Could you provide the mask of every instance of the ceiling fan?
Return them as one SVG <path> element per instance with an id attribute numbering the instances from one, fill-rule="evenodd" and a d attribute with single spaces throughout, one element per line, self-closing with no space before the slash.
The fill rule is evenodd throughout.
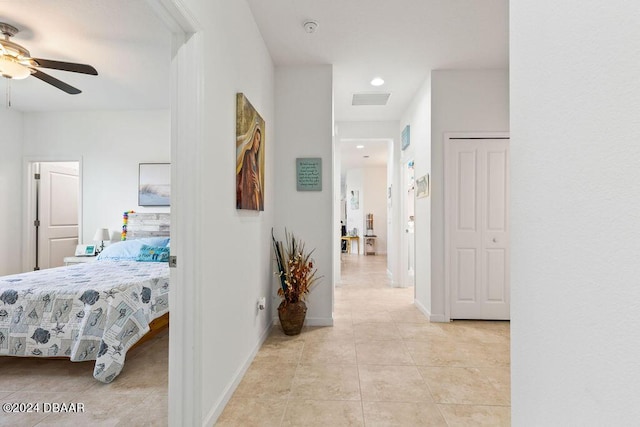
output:
<path id="1" fill-rule="evenodd" d="M 4 36 L 4 40 L 0 38 L 0 75 L 6 78 L 13 79 L 22 79 L 32 76 L 37 78 L 69 94 L 80 94 L 80 90 L 43 72 L 38 68 L 46 68 L 93 75 L 98 75 L 96 69 L 89 65 L 57 61 L 31 57 L 29 51 L 22 46 L 9 40 L 9 38 L 17 34 L 19 30 L 13 26 L 5 23 L 0 23 L 0 31 Z"/>

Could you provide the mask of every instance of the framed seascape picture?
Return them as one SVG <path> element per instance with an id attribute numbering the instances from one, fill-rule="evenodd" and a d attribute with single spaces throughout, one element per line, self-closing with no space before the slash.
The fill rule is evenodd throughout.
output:
<path id="1" fill-rule="evenodd" d="M 139 166 L 139 181 L 138 206 L 170 206 L 171 174 L 171 168 L 170 163 L 141 163 Z"/>
<path id="2" fill-rule="evenodd" d="M 264 211 L 264 185 L 265 143 L 265 122 L 246 97 L 241 93 L 237 93 L 236 98 L 236 209 Z"/>

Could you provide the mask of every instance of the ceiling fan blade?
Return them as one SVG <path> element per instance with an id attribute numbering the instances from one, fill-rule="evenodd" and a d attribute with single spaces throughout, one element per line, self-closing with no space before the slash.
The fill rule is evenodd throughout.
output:
<path id="1" fill-rule="evenodd" d="M 90 65 L 74 63 L 64 62 L 58 61 L 39 58 L 32 58 L 37 64 L 37 66 L 44 68 L 54 69 L 86 74 L 95 75 L 99 75 L 96 69 Z"/>
<path id="2" fill-rule="evenodd" d="M 51 76 L 36 69 L 31 68 L 32 76 L 52 85 L 61 90 L 69 94 L 75 95 L 81 93 L 80 90 L 61 81 Z"/>

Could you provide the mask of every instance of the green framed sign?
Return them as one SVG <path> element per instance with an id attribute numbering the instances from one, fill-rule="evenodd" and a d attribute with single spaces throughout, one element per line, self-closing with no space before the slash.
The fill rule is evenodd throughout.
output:
<path id="1" fill-rule="evenodd" d="M 296 163 L 297 191 L 322 191 L 322 158 L 297 158 Z"/>

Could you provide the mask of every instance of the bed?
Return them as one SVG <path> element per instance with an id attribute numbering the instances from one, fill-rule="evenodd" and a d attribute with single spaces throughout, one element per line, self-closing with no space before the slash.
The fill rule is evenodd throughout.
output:
<path id="1" fill-rule="evenodd" d="M 122 371 L 127 351 L 148 333 L 154 323 L 167 324 L 169 308 L 169 267 L 165 260 L 170 249 L 156 244 L 155 237 L 142 237 L 155 234 L 155 231 L 130 233 L 140 239 L 111 245 L 113 250 L 106 249 L 97 261 L 7 276 L 0 278 L 0 356 L 43 357 L 64 357 L 74 361 L 96 360 L 93 375 L 100 382 L 109 383 Z M 127 247 L 132 256 L 114 256 L 121 247 Z M 154 228 L 144 220 L 144 228 Z M 130 230 L 132 226 L 130 216 L 129 223 Z"/>

